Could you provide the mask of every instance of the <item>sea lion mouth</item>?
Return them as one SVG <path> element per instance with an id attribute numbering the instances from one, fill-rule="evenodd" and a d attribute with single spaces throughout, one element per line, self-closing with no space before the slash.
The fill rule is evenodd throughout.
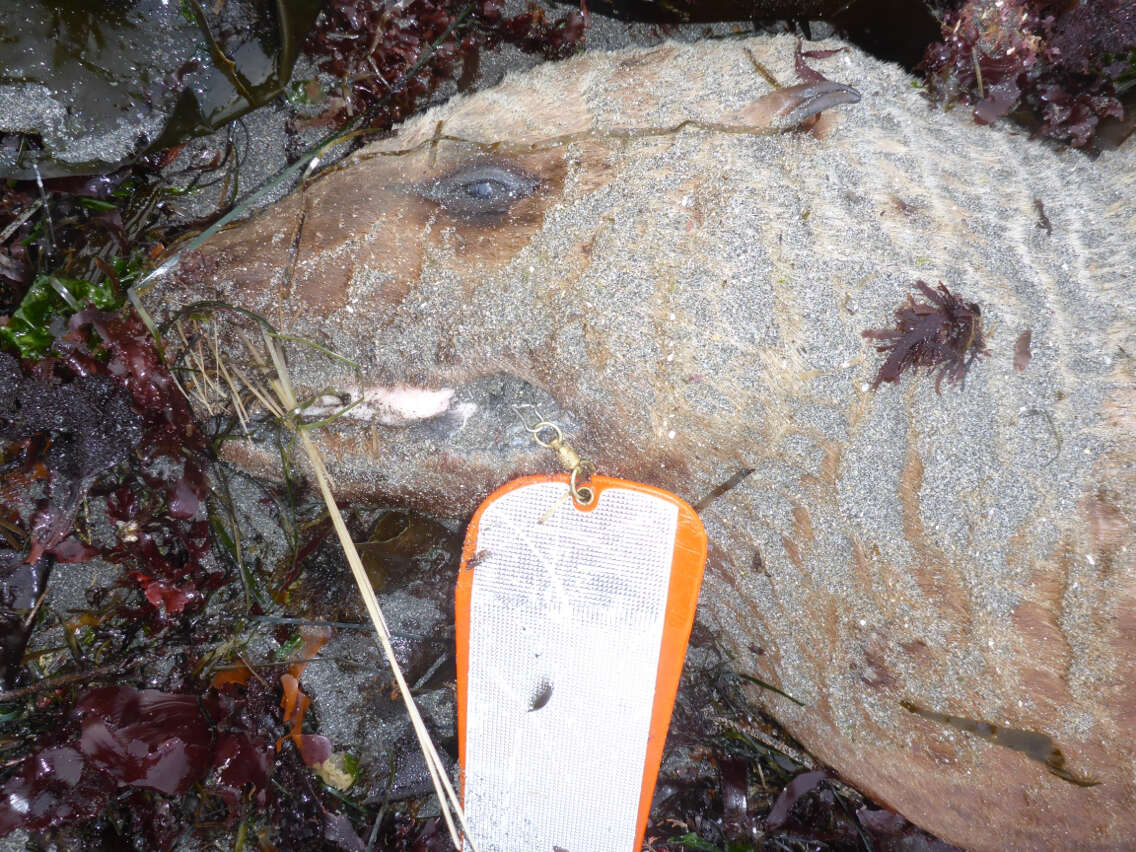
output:
<path id="1" fill-rule="evenodd" d="M 195 409 L 217 434 L 229 433 L 239 420 L 242 432 L 256 444 L 275 441 L 283 418 L 320 436 L 328 453 L 355 460 L 377 458 L 417 459 L 423 464 L 459 463 L 472 457 L 502 465 L 539 449 L 526 425 L 545 420 L 554 421 L 567 435 L 579 430 L 579 420 L 531 375 L 506 371 L 500 364 L 477 367 L 454 364 L 434 370 L 407 371 L 373 362 L 360 365 L 309 339 L 294 338 L 284 356 L 297 407 L 285 413 L 272 405 L 272 382 L 279 380 L 275 359 L 255 350 L 245 316 L 215 310 L 196 318 L 210 324 L 179 327 L 166 335 L 170 362 Z M 242 453 L 258 472 L 270 474 L 268 460 L 273 452 L 248 450 Z M 265 463 L 251 462 L 259 451 Z"/>
<path id="2" fill-rule="evenodd" d="M 299 415 L 308 421 L 338 417 L 376 423 L 387 426 L 404 426 L 417 421 L 428 420 L 451 412 L 451 404 L 455 391 L 452 387 L 434 389 L 401 383 L 373 386 L 360 391 L 349 391 L 342 395 L 324 394 L 299 411 Z M 459 407 L 467 417 L 476 410 L 476 403 L 464 403 Z"/>
<path id="3" fill-rule="evenodd" d="M 387 436 L 400 431 L 409 439 L 455 453 L 493 452 L 498 453 L 532 449 L 532 436 L 525 424 L 547 419 L 554 421 L 568 432 L 576 426 L 576 419 L 543 389 L 514 374 L 498 373 L 477 377 L 463 384 L 430 386 L 402 382 L 372 385 L 362 389 L 318 396 L 298 413 L 307 422 L 325 420 L 332 429 L 381 428 Z"/>

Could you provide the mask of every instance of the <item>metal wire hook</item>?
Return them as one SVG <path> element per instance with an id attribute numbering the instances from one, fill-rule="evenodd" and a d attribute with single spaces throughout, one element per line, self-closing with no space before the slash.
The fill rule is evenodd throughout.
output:
<path id="1" fill-rule="evenodd" d="M 594 488 L 579 485 L 577 481 L 580 471 L 586 469 L 585 480 L 589 479 L 594 470 L 594 465 L 589 461 L 584 460 L 580 465 L 572 469 L 569 482 L 570 488 L 574 501 L 581 506 L 587 506 L 592 504 L 596 498 Z"/>
<path id="2" fill-rule="evenodd" d="M 530 405 L 539 420 L 534 424 L 529 424 L 520 406 L 514 405 L 514 409 L 526 430 L 530 432 L 534 440 L 539 446 L 555 451 L 562 467 L 570 473 L 570 493 L 578 506 L 587 506 L 595 501 L 595 493 L 593 489 L 579 484 L 581 475 L 585 481 L 595 472 L 595 465 L 590 461 L 581 457 L 577 451 L 565 442 L 562 430 L 555 422 L 544 420 L 536 406 Z M 551 430 L 553 437 L 546 439 L 542 437 L 542 433 Z"/>

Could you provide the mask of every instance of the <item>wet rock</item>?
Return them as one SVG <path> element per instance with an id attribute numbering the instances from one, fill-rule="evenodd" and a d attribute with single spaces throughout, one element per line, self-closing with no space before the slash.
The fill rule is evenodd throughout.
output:
<path id="1" fill-rule="evenodd" d="M 54 560 L 48 555 L 28 565 L 22 552 L 4 547 L 0 551 L 0 674 L 4 687 L 10 689 L 14 684 L 35 618 L 38 603 L 45 589 Z"/>
<path id="2" fill-rule="evenodd" d="M 37 162 L 44 176 L 80 171 L 108 171 L 158 138 L 174 107 L 181 87 L 165 77 L 192 60 L 200 42 L 196 25 L 182 16 L 178 5 L 152 0 L 134 3 L 105 5 L 59 4 L 42 1 L 23 4 L 7 17 L 10 37 L 0 49 L 0 63 L 5 69 L 5 84 L 0 87 L 0 131 L 32 135 L 52 160 L 48 161 L 25 145 L 6 145 L 0 155 L 0 168 L 6 176 L 33 178 L 32 163 Z"/>
<path id="3" fill-rule="evenodd" d="M 22 179 L 65 175 L 104 173 L 148 151 L 174 145 L 184 137 L 217 129 L 239 115 L 279 94 L 289 77 L 297 49 L 320 7 L 314 0 L 275 5 L 273 12 L 245 0 L 216 4 L 171 3 L 164 0 L 131 0 L 112 4 L 31 0 L 5 16 L 6 37 L 0 44 L 0 66 L 6 71 L 0 89 L 0 134 L 11 134 L 0 146 L 0 175 Z M 293 46 L 286 56 L 281 44 Z"/>

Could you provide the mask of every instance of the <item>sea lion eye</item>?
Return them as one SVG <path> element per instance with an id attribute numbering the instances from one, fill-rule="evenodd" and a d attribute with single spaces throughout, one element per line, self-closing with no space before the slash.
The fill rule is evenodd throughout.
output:
<path id="1" fill-rule="evenodd" d="M 515 202 L 532 194 L 541 183 L 538 179 L 518 168 L 508 164 L 486 163 L 476 163 L 463 166 L 417 188 L 419 195 L 440 205 L 450 214 L 470 219 L 505 214 Z"/>
<path id="2" fill-rule="evenodd" d="M 481 180 L 464 184 L 463 188 L 468 196 L 481 200 L 489 201 L 496 196 L 499 197 L 503 193 L 508 192 L 508 187 L 504 184 L 498 181 L 490 180 Z"/>

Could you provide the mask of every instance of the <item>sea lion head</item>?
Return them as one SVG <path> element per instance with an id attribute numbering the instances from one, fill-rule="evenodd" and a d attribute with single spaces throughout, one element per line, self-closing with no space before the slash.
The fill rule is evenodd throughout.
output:
<path id="1" fill-rule="evenodd" d="M 283 338 L 304 421 L 333 420 L 318 433 L 342 494 L 386 496 L 439 511 L 464 511 L 506 476 L 547 468 L 549 460 L 532 441 L 524 420 L 552 419 L 587 444 L 610 443 L 621 418 L 643 423 L 652 416 L 606 391 L 602 410 L 595 403 L 597 365 L 613 375 L 612 349 L 630 347 L 587 330 L 592 312 L 613 309 L 591 293 L 590 274 L 614 252 L 641 250 L 609 240 L 613 225 L 628 222 L 645 234 L 656 211 L 687 210 L 699 193 L 697 164 L 715 154 L 707 139 L 764 139 L 815 121 L 824 109 L 860 100 L 852 87 L 822 78 L 776 90 L 755 70 L 753 52 L 743 47 L 713 53 L 714 81 L 739 81 L 699 95 L 676 73 L 673 59 L 685 49 L 670 45 L 609 58 L 585 57 L 509 79 L 495 89 L 455 100 L 406 123 L 395 136 L 371 144 L 249 221 L 218 234 L 181 263 L 176 290 L 163 285 L 157 297 L 178 303 L 209 302 L 217 351 L 249 378 L 249 335 L 235 331 L 253 315 Z M 226 443 L 226 456 L 263 474 L 278 469 L 279 450 L 262 441 Z M 682 470 L 681 452 L 644 442 L 636 469 Z M 635 185 L 627 168 L 648 158 L 658 163 L 647 187 Z M 620 438 L 610 449 L 626 473 L 633 473 Z M 234 391 L 232 380 L 211 385 L 225 397 Z M 642 291 L 644 295 L 667 282 L 656 278 Z M 221 398 L 216 410 L 233 409 Z"/>

